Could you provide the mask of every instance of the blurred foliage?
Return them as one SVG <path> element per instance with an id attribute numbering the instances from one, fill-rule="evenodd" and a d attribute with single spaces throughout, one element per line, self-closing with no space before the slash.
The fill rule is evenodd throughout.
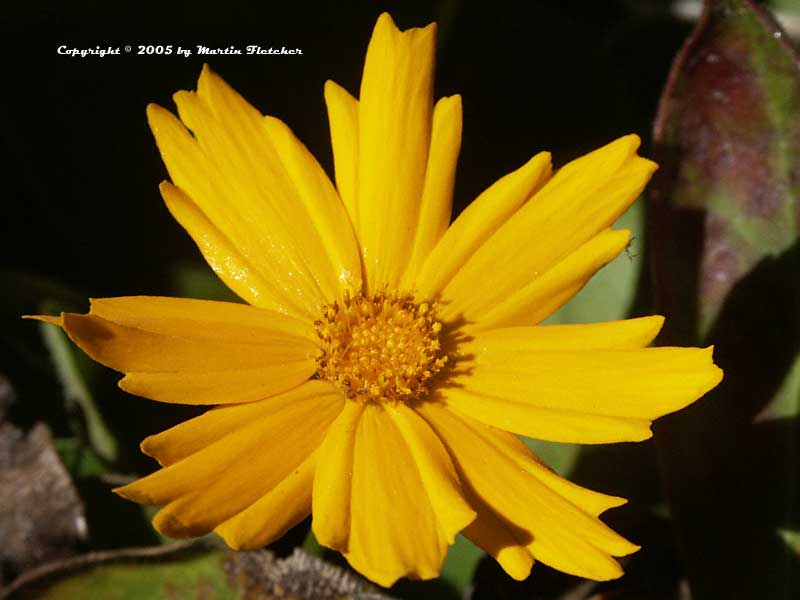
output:
<path id="1" fill-rule="evenodd" d="M 149 473 L 155 464 L 137 453 L 138 440 L 198 413 L 198 409 L 143 402 L 116 389 L 117 376 L 77 354 L 54 327 L 42 338 L 36 326 L 18 315 L 85 309 L 88 296 L 147 294 L 236 300 L 199 258 L 195 245 L 168 216 L 155 187 L 166 175 L 144 121 L 144 106 L 152 100 L 170 108 L 173 90 L 193 88 L 203 57 L 124 56 L 85 60 L 57 56 L 55 47 L 160 43 L 217 46 L 285 43 L 305 49 L 301 58 L 214 56 L 210 64 L 259 108 L 286 120 L 330 172 L 331 160 L 322 96 L 322 82 L 331 77 L 356 92 L 367 38 L 378 13 L 388 9 L 402 28 L 439 20 L 437 95 L 463 93 L 465 125 L 455 200 L 456 214 L 490 183 L 541 149 L 552 149 L 557 166 L 624 133 L 648 131 L 672 60 L 692 27 L 684 15 L 698 13 L 702 3 L 616 0 L 600 3 L 549 1 L 487 5 L 458 1 L 318 2 L 313 10 L 299 3 L 183 2 L 115 4 L 90 1 L 14 4 L 0 24 L 0 48 L 7 56 L 24 45 L 28 59 L 7 64 L 11 91 L 0 104 L 4 130 L 0 151 L 8 172 L 1 234 L 0 369 L 9 375 L 18 393 L 9 418 L 24 428 L 45 420 L 54 432 L 56 448 L 86 506 L 90 551 L 158 543 L 143 510 L 109 493 L 121 473 Z M 745 0 L 717 0 L 715 17 L 704 21 L 682 54 L 662 102 L 655 142 L 660 164 L 655 210 L 641 199 L 616 225 L 634 232 L 630 248 L 602 271 L 547 323 L 611 320 L 655 312 L 648 263 L 657 263 L 659 310 L 669 317 L 664 343 L 714 343 L 727 380 L 714 395 L 657 428 L 660 458 L 653 443 L 581 447 L 526 440 L 555 470 L 582 485 L 631 499 L 629 506 L 611 511 L 603 520 L 644 548 L 626 561 L 624 579 L 597 585 L 536 565 L 529 580 L 515 583 L 460 535 L 449 555 L 439 582 L 401 582 L 390 592 L 398 598 L 616 598 L 672 600 L 684 597 L 687 572 L 696 600 L 721 597 L 794 598 L 798 592 L 798 413 L 800 406 L 797 177 L 799 88 L 793 51 L 761 13 Z M 91 597 L 99 589 L 109 598 L 243 597 L 221 571 L 221 550 L 102 563 L 48 582 L 47 598 Z M 306 520 L 272 548 L 281 556 L 298 546 L 346 568 L 343 558 L 316 545 Z M 770 0 L 791 32 L 800 9 L 799 0 Z M 662 491 L 662 472 L 668 488 L 669 506 Z"/>
<path id="2" fill-rule="evenodd" d="M 61 460 L 73 478 L 78 479 L 99 476 L 107 471 L 107 464 L 83 442 L 76 438 L 58 438 L 53 441 L 55 448 L 58 453 Z"/>
<path id="3" fill-rule="evenodd" d="M 654 220 L 659 301 L 668 318 L 664 341 L 683 344 L 714 344 L 717 362 L 726 372 L 725 381 L 702 401 L 660 422 L 657 435 L 677 532 L 681 537 L 694 599 L 726 597 L 796 598 L 800 593 L 800 553 L 788 540 L 800 526 L 800 424 L 800 194 L 800 60 L 778 25 L 756 5 L 746 0 L 714 0 L 678 57 L 663 98 L 655 128 L 656 151 L 663 168 L 654 186 L 657 213 Z M 747 569 L 741 569 L 742 553 L 747 555 Z"/>
<path id="4" fill-rule="evenodd" d="M 68 408 L 81 410 L 87 437 L 93 451 L 102 459 L 109 462 L 116 461 L 118 454 L 117 442 L 113 434 L 109 431 L 79 370 L 76 356 L 80 351 L 72 344 L 64 331 L 49 324 L 38 323 L 43 340 L 53 362 L 56 373 L 63 386 L 63 395 Z M 45 304 L 44 309 L 45 315 L 55 311 L 48 310 L 49 306 Z"/>

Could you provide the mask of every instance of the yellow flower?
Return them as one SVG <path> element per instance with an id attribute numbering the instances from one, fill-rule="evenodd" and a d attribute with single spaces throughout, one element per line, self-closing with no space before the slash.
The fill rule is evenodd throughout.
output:
<path id="1" fill-rule="evenodd" d="M 40 318 L 59 325 L 92 358 L 126 374 L 119 386 L 134 394 L 165 402 L 220 406 L 144 441 L 141 448 L 164 468 L 115 492 L 136 502 L 164 505 L 153 521 L 159 531 L 175 538 L 215 531 L 235 549 L 263 547 L 310 514 L 318 542 L 343 553 L 353 568 L 386 587 L 401 577 L 432 578 L 438 575 L 447 550 L 458 531 L 492 555 L 513 578 L 525 579 L 535 559 L 565 572 L 602 581 L 623 573 L 615 559 L 638 549 L 598 520 L 599 514 L 626 501 L 582 488 L 554 475 L 514 434 L 561 442 L 597 443 L 646 440 L 653 419 L 686 406 L 721 381 L 709 349 L 647 348 L 663 324 L 660 316 L 588 325 L 538 326 L 626 247 L 630 234 L 610 227 L 640 193 L 656 166 L 635 154 L 640 140 L 631 134 L 552 172 L 549 154 L 542 153 L 489 187 L 448 227 L 461 128 L 460 96 L 432 101 L 435 25 L 400 32 L 386 13 L 379 18 L 368 49 L 358 101 L 332 81 L 325 86 L 335 164 L 335 188 L 312 155 L 279 119 L 263 116 L 206 67 L 195 91 L 175 94 L 180 120 L 161 107 L 150 105 L 147 116 L 172 180 L 159 188 L 170 211 L 194 239 L 216 274 L 249 305 L 158 297 L 93 299 L 89 313 Z"/>

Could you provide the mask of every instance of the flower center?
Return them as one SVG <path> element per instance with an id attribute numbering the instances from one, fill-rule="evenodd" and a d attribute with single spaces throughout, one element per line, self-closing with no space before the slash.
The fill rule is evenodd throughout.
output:
<path id="1" fill-rule="evenodd" d="M 323 353 L 318 359 L 317 377 L 330 381 L 342 389 L 347 398 L 364 402 L 373 401 L 407 401 L 423 398 L 427 392 L 427 382 L 446 364 L 448 357 L 441 352 L 439 336 L 442 326 L 434 317 L 435 306 L 425 303 L 416 304 L 410 294 L 392 293 L 383 291 L 370 296 L 360 292 L 353 296 L 346 293 L 342 302 L 334 302 L 324 307 L 321 318 L 315 322 L 317 333 L 321 340 Z"/>

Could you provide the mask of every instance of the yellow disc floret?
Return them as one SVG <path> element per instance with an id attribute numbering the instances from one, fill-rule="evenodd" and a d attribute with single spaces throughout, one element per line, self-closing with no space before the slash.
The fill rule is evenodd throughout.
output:
<path id="1" fill-rule="evenodd" d="M 412 295 L 382 291 L 369 296 L 361 292 L 354 295 L 346 294 L 341 302 L 334 302 L 324 307 L 321 318 L 315 322 L 317 333 L 321 340 L 322 353 L 318 360 L 318 377 L 336 384 L 349 399 L 364 401 L 408 401 L 423 398 L 427 392 L 427 383 L 448 361 L 441 351 L 439 336 L 442 326 L 435 319 L 435 306 L 428 303 L 416 303 Z"/>

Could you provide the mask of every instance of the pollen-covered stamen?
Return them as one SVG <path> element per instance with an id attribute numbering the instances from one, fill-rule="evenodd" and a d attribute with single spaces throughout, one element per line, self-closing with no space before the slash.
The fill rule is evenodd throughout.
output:
<path id="1" fill-rule="evenodd" d="M 318 376 L 337 385 L 348 398 L 363 401 L 406 401 L 423 398 L 427 391 L 427 382 L 447 363 L 447 356 L 442 354 L 439 338 L 441 324 L 435 320 L 435 306 L 428 303 L 415 303 L 411 294 L 398 294 L 384 291 L 368 296 L 360 292 L 353 296 L 346 294 L 341 302 L 335 302 L 324 307 L 321 318 L 315 322 L 317 333 L 322 342 L 322 354 L 318 359 Z"/>

